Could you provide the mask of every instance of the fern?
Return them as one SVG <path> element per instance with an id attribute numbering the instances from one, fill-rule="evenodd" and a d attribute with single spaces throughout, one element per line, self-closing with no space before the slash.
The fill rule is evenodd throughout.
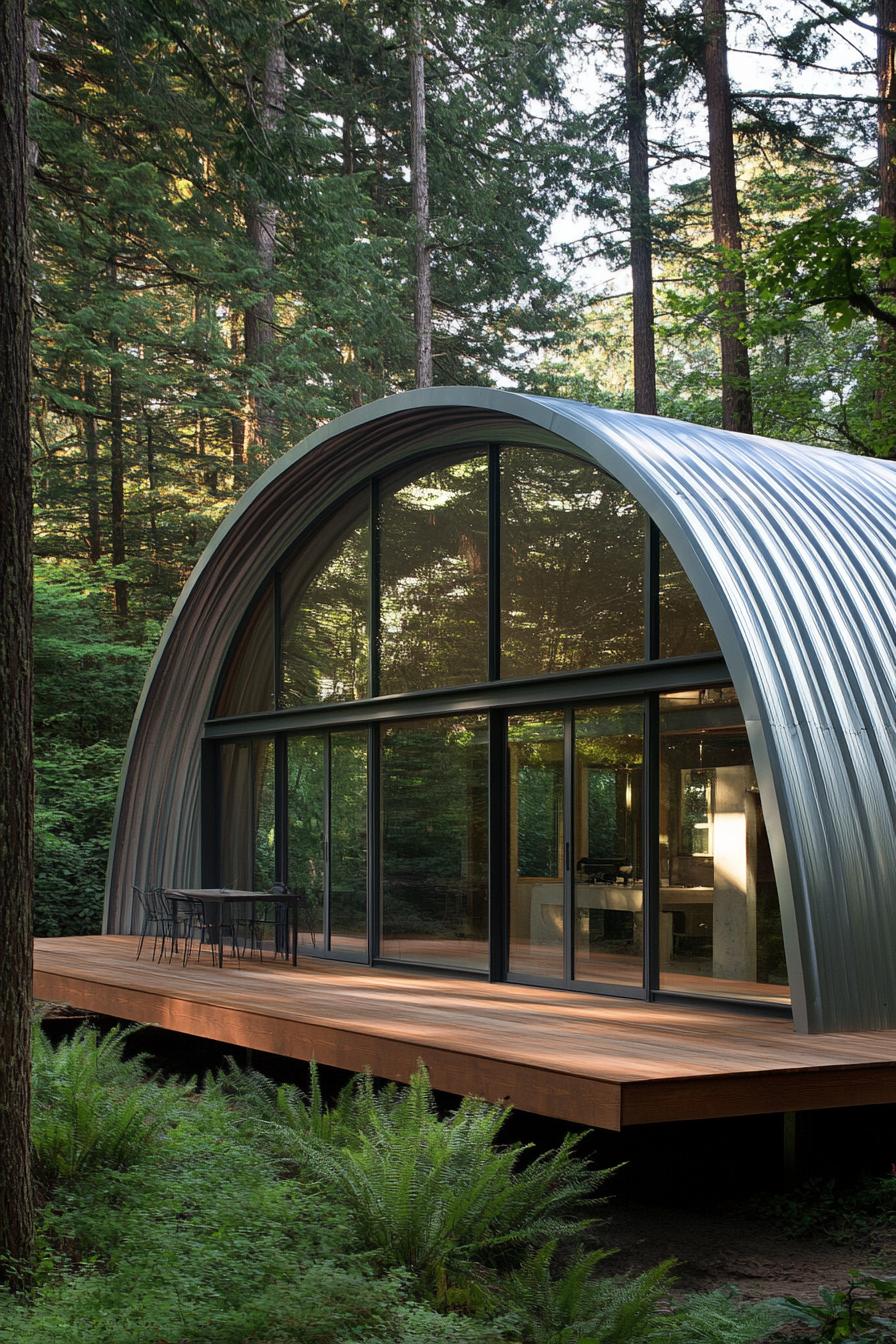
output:
<path id="1" fill-rule="evenodd" d="M 293 1089 L 279 1088 L 270 1125 L 280 1151 L 317 1179 L 323 1189 L 350 1209 L 359 1238 L 389 1267 L 404 1267 L 418 1274 L 438 1300 L 447 1301 L 459 1276 L 478 1266 L 500 1267 L 516 1253 L 548 1240 L 556 1243 L 579 1235 L 589 1226 L 595 1195 L 608 1173 L 596 1171 L 575 1153 L 579 1139 L 569 1135 L 558 1149 L 523 1163 L 530 1145 L 499 1146 L 497 1139 L 509 1113 L 506 1108 L 467 1097 L 447 1119 L 438 1116 L 428 1075 L 421 1065 L 406 1088 L 376 1089 L 370 1075 L 360 1075 L 341 1093 L 333 1109 L 324 1105 L 314 1071 L 311 1098 L 306 1101 Z"/>
<path id="2" fill-rule="evenodd" d="M 690 1296 L 675 1310 L 649 1338 L 655 1344 L 759 1344 L 775 1335 L 785 1319 L 785 1312 L 775 1302 L 747 1303 L 738 1298 L 733 1290 L 720 1290 Z"/>
<path id="3" fill-rule="evenodd" d="M 172 1117 L 187 1089 L 171 1083 L 161 1086 L 145 1077 L 145 1056 L 123 1057 L 124 1045 L 134 1029 L 115 1028 L 101 1036 L 95 1029 L 83 1025 L 69 1038 L 54 1046 L 40 1028 L 33 1035 L 32 1141 L 37 1177 L 45 1184 L 71 1180 L 98 1168 L 126 1168 L 141 1156 L 158 1130 Z"/>
<path id="4" fill-rule="evenodd" d="M 555 1276 L 552 1271 L 557 1244 L 549 1243 L 530 1256 L 510 1279 L 510 1296 L 521 1313 L 520 1332 L 532 1344 L 604 1344 L 642 1344 L 657 1337 L 653 1332 L 657 1320 L 659 1300 L 669 1291 L 672 1261 L 668 1261 L 636 1277 L 595 1278 L 595 1269 L 610 1253 L 604 1251 L 580 1252 L 566 1269 Z"/>

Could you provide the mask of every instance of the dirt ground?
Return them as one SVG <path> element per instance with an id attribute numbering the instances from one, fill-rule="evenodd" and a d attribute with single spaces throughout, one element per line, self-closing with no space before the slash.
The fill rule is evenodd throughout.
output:
<path id="1" fill-rule="evenodd" d="M 676 1285 L 680 1292 L 695 1292 L 733 1285 L 749 1300 L 791 1295 L 814 1300 L 820 1286 L 845 1287 L 851 1270 L 882 1269 L 892 1273 L 896 1267 L 896 1232 L 870 1233 L 847 1245 L 834 1244 L 819 1234 L 792 1238 L 770 1222 L 745 1216 L 735 1203 L 702 1208 L 647 1205 L 623 1199 L 610 1201 L 599 1241 L 619 1251 L 606 1265 L 609 1272 L 639 1272 L 669 1257 L 677 1260 Z"/>

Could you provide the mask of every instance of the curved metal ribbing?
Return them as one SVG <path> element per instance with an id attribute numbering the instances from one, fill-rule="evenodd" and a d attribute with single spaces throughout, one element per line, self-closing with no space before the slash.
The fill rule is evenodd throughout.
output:
<path id="1" fill-rule="evenodd" d="M 500 434 L 542 434 L 582 450 L 629 489 L 666 535 L 708 611 L 743 707 L 763 799 L 778 886 L 797 1027 L 817 1031 L 896 1027 L 896 468 L 883 462 L 575 403 L 490 390 L 459 388 L 402 394 L 349 414 L 287 453 L 254 485 L 214 536 L 178 602 L 148 676 L 133 727 L 120 791 L 109 867 L 106 924 L 111 930 L 131 927 L 130 883 L 199 880 L 199 739 L 219 670 L 237 625 L 264 575 L 301 529 L 336 498 L 380 466 L 427 447 Z"/>

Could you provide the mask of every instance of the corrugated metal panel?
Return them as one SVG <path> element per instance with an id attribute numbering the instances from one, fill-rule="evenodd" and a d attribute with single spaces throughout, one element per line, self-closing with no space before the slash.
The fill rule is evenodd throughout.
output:
<path id="1" fill-rule="evenodd" d="M 880 461 L 557 400 L 462 387 L 404 394 L 356 411 L 316 433 L 277 462 L 246 495 L 214 537 L 182 595 L 150 671 L 132 731 L 110 858 L 107 927 L 129 927 L 131 881 L 195 881 L 198 877 L 198 740 L 219 668 L 243 611 L 265 573 L 292 538 L 338 495 L 385 462 L 460 439 L 508 435 L 563 442 L 584 451 L 628 488 L 668 537 L 712 619 L 747 720 L 776 869 L 797 1026 L 814 1031 L 896 1027 L 896 468 Z"/>

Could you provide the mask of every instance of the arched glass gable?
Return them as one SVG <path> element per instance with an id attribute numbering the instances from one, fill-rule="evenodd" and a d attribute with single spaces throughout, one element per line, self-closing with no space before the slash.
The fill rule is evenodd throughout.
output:
<path id="1" fill-rule="evenodd" d="M 224 717 L 427 690 L 633 664 L 645 659 L 647 621 L 645 579 L 650 560 L 648 522 L 642 509 L 624 488 L 594 465 L 554 449 L 509 445 L 493 451 L 477 450 L 404 469 L 351 496 L 276 569 L 244 623 L 225 668 L 212 717 Z M 659 537 L 656 557 L 657 657 L 668 658 L 717 651 L 717 641 L 697 595 L 665 538 Z M 499 626 L 490 633 L 488 604 L 496 599 Z"/>
<path id="2" fill-rule="evenodd" d="M 711 625 L 677 558 L 629 492 L 594 464 L 548 447 L 512 444 L 466 448 L 408 463 L 353 492 L 277 564 L 242 627 L 221 681 L 217 718 L 273 712 L 274 736 L 223 746 L 219 769 L 220 835 L 218 878 L 228 887 L 280 876 L 306 895 L 311 924 L 301 937 L 305 950 L 358 959 L 369 957 L 474 972 L 630 995 L 658 990 L 787 1001 L 787 979 L 777 895 L 756 778 L 740 708 L 730 685 L 659 690 L 650 731 L 643 696 L 569 700 L 570 677 L 621 671 L 664 662 L 718 651 Z M 343 723 L 339 707 L 386 698 L 400 702 L 396 722 Z M 454 689 L 479 686 L 496 696 L 491 712 L 465 712 L 449 700 Z M 501 707 L 502 686 L 532 682 L 532 707 Z M 490 905 L 497 864 L 506 885 L 499 928 Z M 448 695 L 441 713 L 420 715 L 420 695 Z M 303 731 L 302 710 L 334 713 Z M 279 735 L 276 716 L 299 713 Z M 568 703 L 551 703 L 564 687 Z"/>

